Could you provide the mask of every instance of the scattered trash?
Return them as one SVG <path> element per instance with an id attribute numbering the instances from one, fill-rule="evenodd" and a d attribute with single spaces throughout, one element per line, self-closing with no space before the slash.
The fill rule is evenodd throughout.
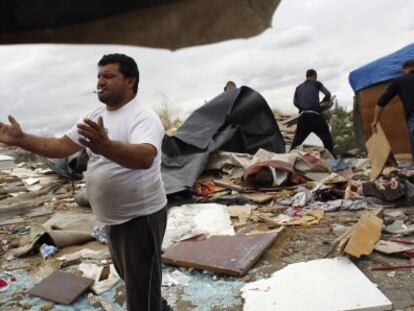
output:
<path id="1" fill-rule="evenodd" d="M 0 279 L 0 292 L 5 291 L 8 289 L 9 285 L 9 284 L 6 280 L 2 279 Z"/>
<path id="2" fill-rule="evenodd" d="M 292 207 L 303 207 L 311 200 L 312 196 L 311 192 L 306 188 L 305 187 L 301 187 L 298 189 L 298 193 L 293 197 L 292 202 Z"/>
<path id="3" fill-rule="evenodd" d="M 83 207 L 90 207 L 89 199 L 88 198 L 86 188 L 80 188 L 76 193 L 74 198 L 76 203 L 80 206 Z"/>
<path id="4" fill-rule="evenodd" d="M 94 281 L 91 289 L 95 294 L 99 295 L 110 289 L 117 284 L 120 278 L 115 269 L 114 265 L 103 266 L 99 266 L 95 264 L 89 263 L 81 263 L 78 268 L 82 273 L 83 276 L 89 279 L 93 279 Z"/>
<path id="5" fill-rule="evenodd" d="M 380 238 L 382 225 L 382 220 L 371 212 L 364 212 L 358 222 L 353 228 L 349 236 L 349 240 L 346 244 L 344 251 L 345 253 L 358 258 L 363 255 L 369 255 L 373 251 L 376 244 Z"/>
<path id="6" fill-rule="evenodd" d="M 89 259 L 102 260 L 110 257 L 109 252 L 107 248 L 103 250 L 97 250 L 97 251 L 85 248 L 77 252 L 58 257 L 57 260 L 64 261 L 74 261 L 82 258 L 85 259 Z"/>
<path id="7" fill-rule="evenodd" d="M 178 270 L 173 270 L 175 271 L 165 274 L 163 274 L 162 283 L 163 286 L 188 286 L 190 279 L 190 277 L 184 273 Z"/>
<path id="8" fill-rule="evenodd" d="M 5 155 L 0 154 L 0 170 L 8 170 L 13 169 L 16 167 L 15 160 L 13 157 Z"/>
<path id="9" fill-rule="evenodd" d="M 391 265 L 387 266 L 386 265 L 382 266 L 378 266 L 369 268 L 374 271 L 385 271 L 392 270 L 405 269 L 409 269 L 414 268 L 414 265 Z"/>
<path id="10" fill-rule="evenodd" d="M 390 225 L 385 227 L 384 231 L 394 234 L 407 235 L 413 233 L 414 231 L 414 224 L 408 225 L 405 224 L 403 220 L 399 219 L 397 219 Z"/>
<path id="11" fill-rule="evenodd" d="M 108 243 L 107 239 L 106 228 L 105 226 L 95 226 L 92 231 L 92 237 L 98 241 L 102 243 L 106 244 Z"/>
<path id="12" fill-rule="evenodd" d="M 385 165 L 390 158 L 393 158 L 392 149 L 381 126 L 378 123 L 377 127 L 377 131 L 370 137 L 366 143 L 366 146 L 368 150 L 368 157 L 371 163 L 371 180 L 375 180 L 379 176 L 383 170 Z M 395 162 L 395 160 L 392 161 Z"/>
<path id="13" fill-rule="evenodd" d="M 239 308 L 242 302 L 237 292 L 244 285 L 269 276 L 267 268 L 274 265 L 275 269 L 292 262 L 326 256 L 334 250 L 352 256 L 358 265 L 358 258 L 372 254 L 369 258 L 376 263 L 369 268 L 374 273 L 384 276 L 390 284 L 405 283 L 404 273 L 414 273 L 414 243 L 410 236 L 414 231 L 414 213 L 411 207 L 414 203 L 414 166 L 398 162 L 398 167 L 386 167 L 393 162 L 386 163 L 375 180 L 371 180 L 371 160 L 363 158 L 334 158 L 322 148 L 302 146 L 300 150 L 279 154 L 262 149 L 253 154 L 218 151 L 211 154 L 205 167 L 214 171 L 204 171 L 184 196 L 171 196 L 167 227 L 163 247 L 165 251 L 163 261 L 169 265 L 185 267 L 181 269 L 169 266 L 163 268 L 163 290 L 173 297 L 172 302 L 182 298 L 189 301 L 196 310 L 207 310 L 205 306 L 220 308 L 228 306 Z M 19 301 L 18 308 L 39 308 L 42 303 L 44 308 L 55 308 L 53 303 L 45 304 L 41 300 L 13 291 L 20 290 L 27 274 L 34 264 L 40 264 L 40 272 L 35 281 L 43 279 L 57 268 L 77 273 L 81 270 L 83 275 L 94 280 L 91 294 L 71 303 L 74 308 L 119 309 L 113 300 L 115 291 L 124 294 L 124 287 L 113 267 L 107 245 L 96 242 L 106 243 L 106 230 L 97 223 L 90 209 L 78 207 L 88 205 L 87 196 L 81 174 L 64 179 L 43 165 L 28 161 L 22 162 L 12 169 L 1 169 L 3 162 L 0 154 L 0 254 L 3 260 L 1 277 L 8 284 L 1 287 L 0 303 L 15 303 Z M 40 252 L 48 260 L 38 261 L 39 257 L 28 258 Z M 261 256 L 271 247 L 271 255 L 260 261 Z M 282 133 L 295 132 L 282 125 Z M 64 254 L 54 259 L 57 248 Z M 387 262 L 380 259 L 379 253 L 387 255 Z M 332 250 L 326 255 L 325 248 L 331 243 Z M 201 173 L 191 171 L 190 179 Z M 382 286 L 381 277 L 374 279 Z M 57 296 L 52 290 L 47 290 L 50 295 Z M 383 310 L 388 307 L 380 306 L 375 310 Z M 246 302 L 245 310 L 249 310 L 250 304 Z M 19 273 L 23 274 L 10 275 L 10 271 Z M 287 233 L 279 235 L 285 227 Z M 27 289 L 35 283 L 28 282 Z M 232 297 L 225 296 L 228 290 Z M 372 258 L 375 253 L 379 258 Z"/>
<path id="14" fill-rule="evenodd" d="M 94 295 L 91 293 L 88 294 L 88 299 L 89 303 L 93 306 L 100 307 L 105 311 L 113 311 L 113 308 L 111 304 L 107 302 L 102 298 Z"/>
<path id="15" fill-rule="evenodd" d="M 57 253 L 58 249 L 56 246 L 52 245 L 42 244 L 40 248 L 40 252 L 43 258 L 46 259 L 53 256 L 53 255 Z"/>
<path id="16" fill-rule="evenodd" d="M 409 245 L 391 241 L 380 240 L 375 246 L 375 250 L 382 253 L 388 254 L 392 254 L 405 252 L 409 251 L 414 250 L 414 245 Z"/>

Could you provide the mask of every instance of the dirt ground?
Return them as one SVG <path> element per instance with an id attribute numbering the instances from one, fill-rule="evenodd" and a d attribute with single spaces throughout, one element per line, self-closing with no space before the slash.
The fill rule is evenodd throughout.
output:
<path id="1" fill-rule="evenodd" d="M 274 272 L 290 264 L 300 262 L 324 258 L 330 251 L 332 247 L 331 244 L 337 237 L 333 231 L 332 224 L 341 224 L 350 225 L 357 222 L 362 212 L 335 212 L 333 213 L 325 213 L 325 217 L 320 224 L 311 226 L 306 228 L 300 227 L 289 227 L 283 232 L 250 272 L 243 278 L 248 281 L 270 276 Z M 410 264 L 409 260 L 392 256 L 385 256 L 377 252 L 373 252 L 370 256 L 359 259 L 353 259 L 353 261 L 373 283 L 377 284 L 380 290 L 392 301 L 394 310 L 414 311 L 414 270 L 406 269 L 396 270 L 395 272 L 389 271 L 372 271 L 369 267 L 378 266 L 378 263 L 373 262 L 372 258 L 381 260 L 391 265 L 405 265 Z M 175 310 L 180 311 L 186 311 L 193 310 L 194 306 L 188 301 L 182 300 L 177 303 Z M 243 310 L 242 305 L 236 307 L 220 309 L 219 307 L 213 310 Z M 326 257 L 332 258 L 337 255 L 333 252 Z"/>
<path id="2" fill-rule="evenodd" d="M 333 230 L 334 224 L 351 225 L 357 222 L 362 212 L 336 212 L 332 213 L 326 213 L 323 219 L 319 224 L 308 227 L 288 227 L 280 235 L 272 246 L 243 279 L 244 283 L 270 276 L 274 272 L 292 263 L 300 262 L 327 257 L 336 257 L 335 253 L 328 254 L 332 248 L 331 243 L 338 237 Z M 371 271 L 370 267 L 377 266 L 379 262 L 373 262 L 372 257 L 391 264 L 409 264 L 409 260 L 392 256 L 387 256 L 374 252 L 370 256 L 359 259 L 353 259 L 353 261 L 371 281 L 378 285 L 380 289 L 392 302 L 395 310 L 414 310 L 411 306 L 414 306 L 414 270 L 406 269 L 391 271 Z M 31 256 L 25 259 L 15 259 L 11 261 L 6 260 L 4 254 L 0 252 L 0 263 L 2 267 L 12 265 L 16 268 L 21 267 L 29 273 L 39 272 L 43 268 L 46 274 L 50 269 L 56 268 L 54 260 L 44 260 L 39 255 Z M 193 301 L 188 301 L 182 297 L 182 290 L 177 288 L 173 294 L 177 296 L 174 306 L 175 311 L 184 311 L 197 309 Z M 3 227 L 0 231 L 0 241 L 6 240 L 10 243 L 12 239 L 10 233 L 24 225 L 20 224 L 13 226 Z M 213 310 L 242 310 L 242 303 L 228 308 L 213 307 Z M 1 310 L 21 310 L 21 306 L 4 309 Z M 27 235 L 22 235 L 20 239 L 20 243 L 27 239 Z M 31 221 L 41 222 L 41 218 Z M 123 287 L 120 287 L 119 291 L 123 292 Z M 22 298 L 17 295 L 16 299 Z"/>

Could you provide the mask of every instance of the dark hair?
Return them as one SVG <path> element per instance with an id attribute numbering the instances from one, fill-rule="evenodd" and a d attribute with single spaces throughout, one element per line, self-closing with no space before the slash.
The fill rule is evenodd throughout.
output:
<path id="1" fill-rule="evenodd" d="M 317 72 L 313 69 L 308 69 L 306 72 L 306 78 L 317 76 Z"/>
<path id="2" fill-rule="evenodd" d="M 115 53 L 113 54 L 109 54 L 105 55 L 99 60 L 98 65 L 99 67 L 104 66 L 110 64 L 115 64 L 115 63 L 119 64 L 119 69 L 122 74 L 126 77 L 132 77 L 136 79 L 133 89 L 135 95 L 138 89 L 139 77 L 139 72 L 138 67 L 134 59 L 124 54 Z"/>
<path id="3" fill-rule="evenodd" d="M 411 59 L 407 60 L 403 63 L 402 68 L 404 69 L 412 67 L 414 68 L 414 59 Z"/>
<path id="4" fill-rule="evenodd" d="M 233 87 L 237 87 L 236 86 L 235 82 L 231 81 L 228 81 L 225 86 L 224 89 L 225 92 L 229 86 L 232 85 Z"/>

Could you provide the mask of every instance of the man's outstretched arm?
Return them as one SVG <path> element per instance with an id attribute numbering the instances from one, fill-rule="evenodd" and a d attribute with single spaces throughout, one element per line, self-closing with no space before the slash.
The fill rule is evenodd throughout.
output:
<path id="1" fill-rule="evenodd" d="M 381 118 L 384 108 L 384 107 L 377 105 L 375 107 L 373 121 L 371 125 L 371 129 L 374 134 L 376 131 L 376 126 Z"/>
<path id="2" fill-rule="evenodd" d="M 329 90 L 321 83 L 320 82 L 319 90 L 324 94 L 324 98 L 323 98 L 322 102 L 327 101 L 331 98 L 331 94 Z"/>
<path id="3" fill-rule="evenodd" d="M 12 146 L 17 146 L 39 155 L 51 158 L 59 158 L 66 157 L 81 150 L 81 147 L 75 143 L 69 138 L 66 136 L 59 138 L 48 138 L 32 135 L 24 132 L 21 128 L 19 123 L 11 116 L 9 116 L 10 125 L 5 124 L 0 122 L 0 142 Z"/>
<path id="4" fill-rule="evenodd" d="M 376 106 L 375 107 L 373 120 L 371 124 L 371 126 L 372 132 L 376 132 L 376 126 L 380 120 L 385 106 L 390 102 L 392 98 L 396 96 L 398 92 L 397 86 L 395 82 L 392 82 L 387 88 L 383 95 L 379 98 Z"/>

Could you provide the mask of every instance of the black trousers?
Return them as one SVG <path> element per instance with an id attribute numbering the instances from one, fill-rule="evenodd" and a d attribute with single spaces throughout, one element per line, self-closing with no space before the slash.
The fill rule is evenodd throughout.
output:
<path id="1" fill-rule="evenodd" d="M 291 149 L 293 149 L 304 141 L 311 132 L 313 132 L 323 141 L 324 147 L 330 151 L 334 155 L 333 145 L 333 141 L 330 133 L 329 128 L 326 122 L 321 115 L 314 113 L 302 113 L 299 117 L 298 123 L 295 135 L 293 140 Z"/>
<path id="2" fill-rule="evenodd" d="M 127 309 L 130 311 L 161 311 L 162 307 L 161 284 L 162 280 L 161 259 L 161 247 L 166 227 L 167 217 L 167 209 L 165 208 L 151 215 L 138 217 L 119 225 L 108 226 L 108 244 L 114 265 L 119 275 L 125 282 L 126 287 Z"/>

